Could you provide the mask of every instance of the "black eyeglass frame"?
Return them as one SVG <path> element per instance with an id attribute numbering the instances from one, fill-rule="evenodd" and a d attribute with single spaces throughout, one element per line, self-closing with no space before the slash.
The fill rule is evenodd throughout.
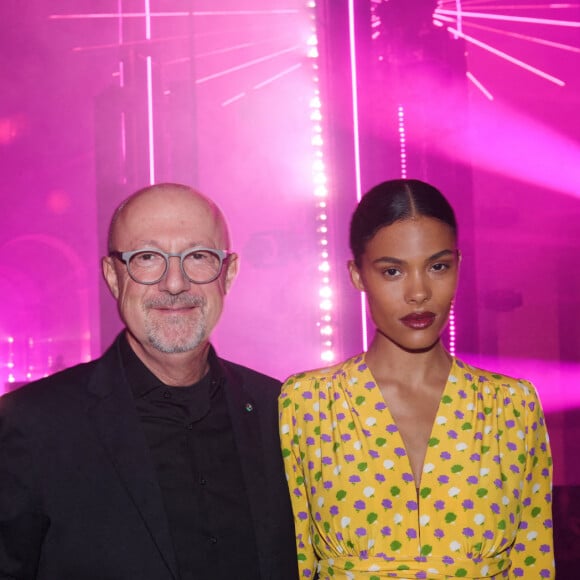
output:
<path id="1" fill-rule="evenodd" d="M 200 246 L 196 246 L 179 253 L 168 253 L 158 249 L 153 249 L 147 248 L 124 252 L 116 251 L 110 251 L 108 256 L 116 258 L 123 262 L 127 266 L 127 271 L 132 280 L 139 284 L 148 285 L 153 285 L 158 283 L 166 276 L 169 266 L 169 258 L 177 256 L 180 260 L 180 268 L 183 275 L 187 280 L 195 284 L 208 284 L 216 280 L 220 275 L 222 271 L 224 263 L 232 253 L 225 250 Z M 211 278 L 205 281 L 201 282 L 194 280 L 187 275 L 183 266 L 183 258 L 193 253 L 202 251 L 212 253 L 218 257 L 219 261 L 219 266 L 215 275 Z M 164 257 L 165 261 L 165 267 L 163 272 L 160 277 L 153 281 L 148 282 L 144 282 L 135 278 L 131 272 L 129 266 L 129 262 L 134 255 L 148 252 L 155 253 Z"/>

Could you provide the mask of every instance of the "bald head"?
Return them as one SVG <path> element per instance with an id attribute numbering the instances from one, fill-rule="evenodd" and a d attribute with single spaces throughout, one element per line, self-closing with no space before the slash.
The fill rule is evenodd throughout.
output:
<path id="1" fill-rule="evenodd" d="M 125 199 L 118 207 L 114 213 L 110 224 L 108 236 L 108 252 L 121 249 L 120 244 L 128 227 L 132 231 L 137 224 L 143 226 L 148 222 L 154 222 L 157 227 L 162 226 L 165 221 L 170 231 L 176 221 L 183 224 L 193 218 L 196 222 L 202 220 L 214 231 L 217 247 L 221 249 L 229 249 L 230 243 L 229 233 L 225 217 L 219 208 L 213 201 L 194 189 L 185 185 L 172 183 L 162 183 L 143 188 Z M 196 235 L 193 230 L 191 234 Z"/>

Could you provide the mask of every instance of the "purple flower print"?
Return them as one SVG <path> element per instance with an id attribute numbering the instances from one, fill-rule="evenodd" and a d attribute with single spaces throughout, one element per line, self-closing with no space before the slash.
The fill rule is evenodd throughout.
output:
<path id="1" fill-rule="evenodd" d="M 456 418 L 461 419 L 465 418 L 464 417 L 464 413 L 462 411 L 458 410 L 456 410 L 455 413 Z"/>
<path id="2" fill-rule="evenodd" d="M 475 476 L 469 476 L 466 481 L 467 481 L 467 483 L 474 485 L 478 483 L 478 478 Z"/>
<path id="3" fill-rule="evenodd" d="M 295 488 L 293 491 L 294 495 L 297 497 L 302 497 L 302 493 L 300 489 L 299 488 Z"/>
<path id="4" fill-rule="evenodd" d="M 307 512 L 306 512 L 300 511 L 302 512 L 298 512 L 297 516 L 299 520 L 300 520 L 304 521 L 308 519 L 308 515 Z"/>
<path id="5" fill-rule="evenodd" d="M 365 528 L 360 527 L 355 530 L 355 534 L 360 537 L 366 536 L 367 531 L 366 530 Z"/>
<path id="6" fill-rule="evenodd" d="M 373 449 L 369 450 L 369 455 L 374 458 L 379 458 L 380 455 L 379 454 L 376 450 L 371 450 Z"/>
<path id="7" fill-rule="evenodd" d="M 366 429 L 363 429 L 363 433 L 366 437 L 370 437 L 371 435 L 370 431 Z"/>
<path id="8" fill-rule="evenodd" d="M 344 457 L 347 462 L 351 462 L 355 460 L 355 456 L 352 454 L 345 454 L 345 456 Z"/>
<path id="9" fill-rule="evenodd" d="M 442 500 L 438 500 L 434 502 L 434 506 L 437 511 L 443 510 L 445 507 L 445 502 Z"/>
<path id="10" fill-rule="evenodd" d="M 361 372 L 367 369 L 367 365 L 366 363 L 362 363 L 356 368 Z"/>
<path id="11" fill-rule="evenodd" d="M 447 433 L 448 437 L 451 439 L 457 439 L 458 436 L 456 431 L 452 430 L 449 430 Z"/>
<path id="12" fill-rule="evenodd" d="M 336 535 L 336 539 L 339 541 L 343 541 L 343 536 L 342 532 L 337 532 Z"/>
<path id="13" fill-rule="evenodd" d="M 364 501 L 362 500 L 356 500 L 354 504 L 354 508 L 357 510 L 364 510 L 366 507 L 366 505 Z"/>
<path id="14" fill-rule="evenodd" d="M 439 528 L 438 528 L 434 530 L 434 535 L 437 539 L 441 539 L 444 538 L 445 535 L 443 530 Z"/>
<path id="15" fill-rule="evenodd" d="M 418 505 L 416 501 L 411 500 L 406 503 L 406 506 L 409 511 L 415 511 L 418 509 Z"/>
<path id="16" fill-rule="evenodd" d="M 326 420 L 327 418 L 327 417 L 326 413 L 321 411 L 320 413 L 320 417 L 322 420 Z"/>
<path id="17" fill-rule="evenodd" d="M 462 502 L 462 506 L 465 510 L 469 510 L 473 509 L 474 505 L 473 501 L 471 499 L 467 499 Z"/>
<path id="18" fill-rule="evenodd" d="M 390 536 L 392 532 L 390 527 L 386 526 L 384 526 L 381 530 L 381 534 L 386 537 Z"/>
<path id="19" fill-rule="evenodd" d="M 344 420 L 345 418 L 345 414 L 341 412 L 339 413 L 337 413 L 337 420 L 340 421 Z"/>
<path id="20" fill-rule="evenodd" d="M 402 479 L 407 483 L 412 483 L 414 480 L 414 478 L 412 474 L 410 473 L 405 473 L 402 475 Z"/>
<path id="21" fill-rule="evenodd" d="M 513 428 L 515 425 L 515 421 L 512 419 L 510 419 L 506 421 L 506 427 L 511 428 Z"/>
<path id="22" fill-rule="evenodd" d="M 443 556 L 442 560 L 444 564 L 448 565 L 452 565 L 454 563 L 454 559 L 452 557 L 448 556 Z"/>
<path id="23" fill-rule="evenodd" d="M 338 506 L 334 505 L 330 507 L 330 511 L 329 509 L 331 515 L 335 516 L 339 514 L 339 510 Z"/>
<path id="24" fill-rule="evenodd" d="M 516 543 L 513 549 L 517 552 L 523 552 L 525 549 L 525 544 L 521 543 Z"/>
<path id="25" fill-rule="evenodd" d="M 333 487 L 333 481 L 329 480 L 328 481 L 324 481 L 323 484 L 324 489 L 332 489 Z"/>
<path id="26" fill-rule="evenodd" d="M 321 459 L 321 463 L 324 465 L 332 465 L 332 459 L 329 457 L 326 456 Z"/>
<path id="27" fill-rule="evenodd" d="M 394 433 L 398 431 L 397 427 L 393 424 L 389 424 L 386 428 L 386 431 L 389 433 Z"/>
<path id="28" fill-rule="evenodd" d="M 550 553 L 551 551 L 550 546 L 546 544 L 544 544 L 540 546 L 540 552 L 545 553 Z"/>
<path id="29" fill-rule="evenodd" d="M 311 413 L 305 413 L 303 417 L 305 421 L 313 421 L 313 417 Z"/>
<path id="30" fill-rule="evenodd" d="M 376 410 L 381 411 L 387 408 L 386 404 L 384 402 L 380 402 L 376 404 L 375 407 Z"/>
<path id="31" fill-rule="evenodd" d="M 352 483 L 359 483 L 361 480 L 359 476 L 357 475 L 351 475 L 349 478 L 349 482 Z"/>
<path id="32" fill-rule="evenodd" d="M 378 473 L 375 475 L 375 479 L 380 482 L 382 482 L 386 481 L 386 479 L 384 475 L 380 473 Z"/>
<path id="33" fill-rule="evenodd" d="M 408 528 L 406 532 L 406 534 L 409 539 L 413 539 L 417 538 L 417 532 L 416 530 L 412 528 Z"/>
<path id="34" fill-rule="evenodd" d="M 551 575 L 550 571 L 546 569 L 542 569 L 540 572 L 540 576 L 543 578 L 550 578 L 551 576 Z"/>
<path id="35" fill-rule="evenodd" d="M 368 390 L 370 390 L 374 388 L 375 387 L 375 383 L 371 381 L 366 383 L 365 383 L 364 387 Z"/>
<path id="36" fill-rule="evenodd" d="M 333 398 L 335 401 L 340 399 L 341 397 L 341 396 L 339 392 L 335 392 L 333 395 Z"/>
<path id="37" fill-rule="evenodd" d="M 503 482 L 499 478 L 494 480 L 494 485 L 499 489 L 503 489 Z"/>
<path id="38" fill-rule="evenodd" d="M 302 395 L 303 398 L 309 400 L 313 398 L 313 396 L 312 392 L 308 391 L 305 391 Z"/>
<path id="39" fill-rule="evenodd" d="M 437 479 L 438 482 L 443 485 L 448 483 L 449 481 L 449 477 L 446 475 L 440 475 Z"/>
<path id="40" fill-rule="evenodd" d="M 307 437 L 306 439 L 306 443 L 309 447 L 310 446 L 314 445 L 316 441 L 315 440 L 313 437 Z"/>
<path id="41" fill-rule="evenodd" d="M 346 442 L 347 441 L 351 440 L 351 435 L 347 433 L 341 435 L 341 440 Z"/>
<path id="42" fill-rule="evenodd" d="M 478 461 L 482 458 L 481 457 L 479 453 L 473 453 L 470 457 L 469 459 L 474 462 Z"/>
<path id="43" fill-rule="evenodd" d="M 467 397 L 467 393 L 462 389 L 458 391 L 458 394 L 461 399 L 466 399 Z"/>
<path id="44" fill-rule="evenodd" d="M 389 499 L 383 499 L 381 503 L 382 507 L 385 509 L 392 509 L 392 501 Z"/>
<path id="45" fill-rule="evenodd" d="M 474 532 L 472 528 L 466 527 L 463 529 L 463 533 L 465 536 L 470 538 L 474 536 Z"/>
<path id="46" fill-rule="evenodd" d="M 322 434 L 321 436 L 321 440 L 325 442 L 332 442 L 332 438 L 330 435 L 326 434 Z"/>
<path id="47" fill-rule="evenodd" d="M 501 514 L 500 513 L 500 508 L 498 504 L 496 503 L 492 503 L 490 506 L 493 513 L 497 515 Z"/>
<path id="48" fill-rule="evenodd" d="M 406 452 L 404 448 L 398 447 L 394 450 L 396 456 L 401 457 L 406 456 Z"/>
<path id="49" fill-rule="evenodd" d="M 494 534 L 493 531 L 489 530 L 487 530 L 483 533 L 483 537 L 488 540 L 492 540 L 494 538 Z"/>
<path id="50" fill-rule="evenodd" d="M 445 451 L 440 454 L 441 459 L 446 460 L 448 460 L 452 457 L 450 453 L 446 451 Z"/>

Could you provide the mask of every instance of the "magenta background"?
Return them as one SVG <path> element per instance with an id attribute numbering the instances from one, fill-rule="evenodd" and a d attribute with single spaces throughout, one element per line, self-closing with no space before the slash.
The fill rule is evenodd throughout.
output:
<path id="1" fill-rule="evenodd" d="M 147 183 L 143 55 L 152 54 L 155 80 L 156 179 L 188 182 L 215 198 L 230 219 L 235 249 L 241 254 L 242 266 L 214 340 L 221 355 L 282 378 L 294 371 L 321 365 L 322 340 L 319 331 L 320 241 L 312 181 L 312 124 L 309 105 L 316 73 L 306 51 L 315 11 L 303 0 L 207 0 L 193 3 L 196 11 L 283 10 L 291 12 L 156 18 L 152 24 L 152 43 L 145 43 L 143 18 L 127 19 L 122 29 L 125 46 L 119 47 L 119 22 L 114 19 L 54 19 L 51 15 L 143 12 L 143 1 L 93 0 L 3 0 L 0 6 L 0 161 L 2 172 L 0 227 L 0 392 L 14 388 L 7 381 L 10 373 L 20 382 L 100 355 L 120 326 L 98 271 L 110 212 L 122 197 Z M 458 312 L 458 352 L 469 362 L 531 379 L 539 390 L 548 417 L 555 458 L 556 484 L 580 485 L 580 443 L 580 209 L 580 28 L 496 22 L 498 28 L 572 46 L 572 51 L 478 29 L 469 33 L 566 81 L 562 88 L 476 48 L 468 49 L 467 68 L 495 95 L 492 102 L 465 80 L 465 109 L 454 108 L 455 86 L 435 92 L 427 68 L 414 72 L 413 82 L 423 83 L 422 110 L 431 112 L 408 130 L 410 164 L 420 145 L 428 142 L 434 158 L 470 168 L 470 211 L 466 211 L 457 192 L 454 201 L 462 220 L 469 274 L 460 287 L 466 306 Z M 336 358 L 348 357 L 362 347 L 358 295 L 346 285 L 346 223 L 356 201 L 351 169 L 353 165 L 350 72 L 344 58 L 348 48 L 347 1 L 318 2 L 322 110 L 335 112 L 324 127 L 330 195 L 329 246 L 333 270 Z M 361 106 L 371 131 L 362 133 L 363 187 L 397 175 L 398 157 L 392 154 L 385 165 L 369 158 L 376 140 L 384 138 L 382 121 L 368 122 L 377 112 L 363 96 Z M 580 22 L 580 8 L 534 10 L 534 16 Z M 433 164 L 425 176 L 419 169 L 409 177 L 429 177 L 446 192 L 447 179 Z M 184 2 L 150 0 L 152 11 L 184 10 Z M 118 122 L 120 110 L 126 111 L 126 152 L 121 142 Z M 119 61 L 125 64 L 127 91 L 118 93 Z M 359 54 L 374 55 L 368 39 L 359 36 Z M 356 13 L 362 20 L 366 3 L 360 1 Z M 515 296 L 517 307 L 504 308 Z"/>

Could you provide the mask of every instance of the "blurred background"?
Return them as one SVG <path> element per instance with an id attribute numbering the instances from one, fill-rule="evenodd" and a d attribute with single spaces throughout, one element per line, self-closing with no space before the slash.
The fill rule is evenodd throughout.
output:
<path id="1" fill-rule="evenodd" d="M 346 270 L 348 221 L 360 194 L 384 179 L 410 177 L 430 181 L 447 195 L 458 212 L 463 260 L 460 291 L 446 343 L 467 362 L 530 379 L 538 388 L 548 419 L 555 461 L 557 551 L 560 578 L 574 577 L 580 533 L 580 325 L 580 2 L 549 4 L 537 0 L 169 0 L 4 0 L 0 5 L 0 162 L 2 171 L 0 233 L 0 394 L 70 365 L 97 358 L 121 330 L 114 303 L 101 280 L 99 264 L 112 211 L 125 196 L 152 182 L 187 182 L 215 199 L 228 217 L 242 265 L 214 341 L 220 355 L 279 377 L 348 357 L 364 349 L 373 330 L 359 295 L 349 286 Z"/>

